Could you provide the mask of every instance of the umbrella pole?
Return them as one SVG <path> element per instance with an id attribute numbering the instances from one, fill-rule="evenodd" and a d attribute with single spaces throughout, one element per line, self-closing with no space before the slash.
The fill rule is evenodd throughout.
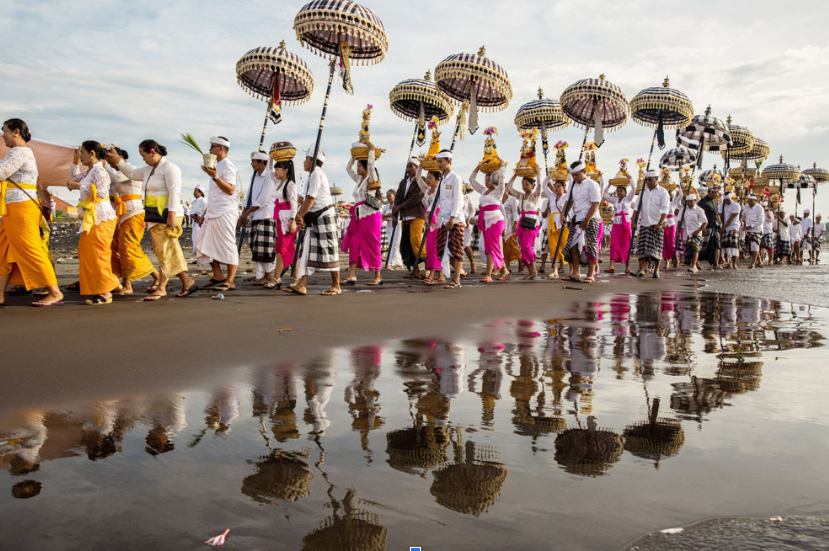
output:
<path id="1" fill-rule="evenodd" d="M 553 273 L 557 273 L 558 261 L 558 255 L 561 248 L 561 243 L 563 235 L 563 231 L 558 231 L 557 242 L 555 252 L 552 257 L 553 267 Z M 565 223 L 572 201 L 573 186 L 571 186 L 565 206 L 564 211 L 560 214 L 560 218 L 563 230 Z M 580 152 L 579 161 L 583 160 L 584 152 L 584 148 L 586 144 L 590 128 L 589 123 L 585 128 L 585 133 L 582 146 Z M 594 101 L 593 110 L 595 115 L 595 110 L 596 106 Z"/>
<path id="2" fill-rule="evenodd" d="M 258 151 L 263 151 L 263 146 L 265 138 L 267 125 L 271 109 L 273 104 L 271 99 L 267 104 L 266 113 L 260 138 Z M 252 201 L 252 192 L 256 173 L 255 169 L 252 174 L 246 202 L 245 210 L 247 210 L 251 207 Z M 237 252 L 240 254 L 247 234 L 247 224 L 241 228 L 239 240 L 237 244 Z"/>
<path id="3" fill-rule="evenodd" d="M 631 238 L 625 261 L 626 269 L 630 264 L 630 260 L 631 250 L 635 241 L 638 227 L 638 220 L 641 209 L 645 188 L 645 185 L 643 181 L 643 187 L 633 216 L 631 232 Z M 654 147 L 656 142 L 658 129 L 655 129 L 653 137 L 648 160 L 646 170 L 650 169 Z M 634 188 L 634 194 L 635 192 L 635 186 Z"/>
<path id="4" fill-rule="evenodd" d="M 415 266 L 419 265 L 421 254 L 422 254 L 431 221 L 440 199 L 441 184 L 443 179 L 443 174 L 441 174 L 441 178 L 438 184 L 435 194 L 435 198 L 427 218 L 424 225 L 424 230 L 422 235 L 420 245 L 415 260 Z M 461 114 L 458 112 L 456 126 L 450 151 L 453 151 L 456 143 L 456 139 L 460 131 L 461 125 Z"/>
<path id="5" fill-rule="evenodd" d="M 392 214 L 393 218 L 398 218 L 398 224 L 394 225 L 393 226 L 389 241 L 389 245 L 384 267 L 388 269 L 388 266 L 397 228 L 400 222 L 399 217 Z M 404 171 L 404 181 L 406 177 L 408 169 L 408 162 L 412 155 L 419 127 L 418 123 L 415 122 L 414 130 L 410 147 L 409 153 L 407 158 L 406 167 Z"/>
<path id="6" fill-rule="evenodd" d="M 817 182 L 815 182 L 813 189 L 813 202 L 811 216 L 812 216 L 811 237 L 810 235 L 811 248 L 810 255 L 811 253 L 812 261 L 816 264 L 817 262 L 817 252 L 815 249 L 815 239 L 814 241 L 816 212 L 815 213 L 816 205 L 815 206 L 816 200 Z"/>
<path id="7" fill-rule="evenodd" d="M 546 123 L 542 121 L 541 131 L 542 135 L 542 148 L 544 156 L 545 166 L 545 174 L 549 174 L 548 157 L 548 139 L 547 134 Z"/>
<path id="8" fill-rule="evenodd" d="M 326 93 L 322 110 L 319 127 L 314 149 L 312 160 L 311 171 L 315 170 L 320 147 L 322 134 L 334 76 L 336 64 L 336 58 L 331 61 Z M 290 269 L 295 273 L 298 260 L 300 256 L 306 230 L 298 231 L 297 244 L 293 261 L 291 265 L 284 268 L 280 278 Z M 310 180 L 310 172 L 309 174 L 309 182 Z"/>

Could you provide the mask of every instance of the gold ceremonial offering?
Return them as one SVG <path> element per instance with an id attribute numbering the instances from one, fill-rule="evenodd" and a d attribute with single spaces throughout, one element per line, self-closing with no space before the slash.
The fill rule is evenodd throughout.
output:
<path id="1" fill-rule="evenodd" d="M 554 167 L 549 171 L 549 175 L 552 181 L 566 183 L 569 178 L 569 174 L 565 151 L 569 144 L 565 141 L 560 141 L 555 144 L 556 156 L 554 163 Z"/>
<path id="2" fill-rule="evenodd" d="M 523 178 L 535 178 L 537 174 L 536 147 L 537 133 L 535 129 L 520 132 L 523 141 L 521 151 L 521 157 L 515 171 L 517 175 Z"/>
<path id="3" fill-rule="evenodd" d="M 616 175 L 616 176 L 610 179 L 609 183 L 614 186 L 621 187 L 628 187 L 630 184 L 630 177 L 629 173 L 627 169 L 627 164 L 629 161 L 629 159 L 624 158 L 619 161 L 619 170 Z"/>
<path id="4" fill-rule="evenodd" d="M 484 148 L 484 156 L 480 164 L 483 165 L 480 170 L 485 174 L 490 174 L 495 172 L 501 168 L 501 162 L 498 157 L 497 147 L 493 135 L 498 135 L 497 128 L 493 127 L 488 127 L 484 132 L 485 137 Z"/>
<path id="5" fill-rule="evenodd" d="M 595 151 L 599 149 L 595 142 L 587 142 L 584 147 L 585 154 L 584 159 L 586 166 L 586 172 L 589 177 L 596 180 L 601 177 L 602 173 L 598 169 L 596 163 Z"/>
<path id="6" fill-rule="evenodd" d="M 290 142 L 275 142 L 270 149 L 270 156 L 275 162 L 290 161 L 296 156 L 296 147 Z"/>
<path id="7" fill-rule="evenodd" d="M 431 143 L 428 151 L 426 157 L 421 160 L 420 165 L 421 168 L 426 171 L 439 171 L 435 157 L 441 151 L 440 140 L 440 133 L 438 129 L 439 120 L 437 116 L 434 116 L 428 124 L 428 128 L 432 131 Z"/>
<path id="8" fill-rule="evenodd" d="M 359 132 L 359 141 L 352 144 L 351 153 L 352 158 L 359 160 L 367 160 L 369 153 L 368 143 L 370 142 L 370 133 L 369 128 L 370 118 L 373 107 L 370 103 L 362 113 L 361 129 Z M 379 148 L 375 148 L 375 160 L 379 159 L 384 150 Z"/>
<path id="9" fill-rule="evenodd" d="M 662 169 L 661 174 L 661 178 L 659 182 L 658 182 L 660 186 L 664 188 L 670 192 L 675 190 L 678 185 L 671 180 L 671 171 L 668 169 Z"/>

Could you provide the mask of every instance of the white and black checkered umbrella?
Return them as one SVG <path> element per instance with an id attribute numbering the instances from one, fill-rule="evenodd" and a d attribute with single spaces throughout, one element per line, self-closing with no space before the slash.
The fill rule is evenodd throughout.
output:
<path id="1" fill-rule="evenodd" d="M 535 129 L 553 131 L 561 130 L 569 125 L 569 120 L 564 114 L 558 100 L 543 97 L 543 91 L 539 88 L 539 98 L 529 102 L 521 106 L 516 114 L 514 121 L 518 130 L 531 130 Z"/>
<path id="2" fill-rule="evenodd" d="M 408 79 L 401 82 L 394 87 L 389 94 L 390 106 L 394 113 L 408 122 L 416 121 L 423 117 L 424 123 L 436 116 L 442 124 L 446 122 L 453 116 L 454 108 L 449 98 L 439 91 L 431 79 L 431 75 L 428 71 L 423 79 Z"/>
<path id="3" fill-rule="evenodd" d="M 661 157 L 659 164 L 660 169 L 668 168 L 673 171 L 678 171 L 695 163 L 697 158 L 696 152 L 689 148 L 681 146 L 670 149 Z"/>
<path id="4" fill-rule="evenodd" d="M 801 175 L 796 183 L 788 184 L 792 188 L 797 186 L 803 189 L 815 188 L 817 185 L 816 179 L 810 175 L 801 173 Z"/>
<path id="5" fill-rule="evenodd" d="M 678 139 L 683 145 L 699 150 L 701 142 L 702 144 L 702 150 L 715 152 L 724 151 L 732 142 L 732 138 L 727 126 L 723 121 L 711 115 L 711 108 L 709 105 L 704 115 L 696 115 L 687 126 L 679 130 L 677 135 Z"/>
<path id="6" fill-rule="evenodd" d="M 603 130 L 612 131 L 620 128 L 626 123 L 629 112 L 629 105 L 624 94 L 619 87 L 607 80 L 602 74 L 598 79 L 589 78 L 578 81 L 567 88 L 562 94 L 560 101 L 564 114 L 578 127 L 587 129 L 595 126 L 595 114 L 599 113 Z"/>
<path id="7" fill-rule="evenodd" d="M 747 128 L 743 126 L 732 124 L 732 119 L 730 114 L 727 118 L 727 127 L 732 139 L 732 143 L 727 149 L 728 154 L 734 159 L 750 152 L 755 145 L 756 139 L 751 131 Z M 722 153 L 724 150 L 720 150 Z"/>
<path id="8" fill-rule="evenodd" d="M 813 167 L 803 170 L 801 174 L 806 175 L 813 177 L 817 184 L 825 183 L 829 181 L 829 171 L 822 168 L 817 167 L 816 163 L 813 163 Z"/>
<path id="9" fill-rule="evenodd" d="M 389 46 L 389 41 L 382 23 L 378 17 L 368 9 L 350 0 L 314 0 L 301 8 L 294 19 L 294 28 L 298 40 L 318 55 L 335 58 L 341 55 L 343 41 L 349 45 L 349 59 L 357 63 L 375 64 L 384 59 Z"/>
<path id="10" fill-rule="evenodd" d="M 698 179 L 701 184 L 707 185 L 714 182 L 716 176 L 719 176 L 719 180 L 722 184 L 725 178 L 723 173 L 719 170 L 718 170 L 716 165 L 714 165 L 713 169 L 707 170 L 703 172 L 699 175 Z"/>
<path id="11" fill-rule="evenodd" d="M 287 51 L 284 40 L 278 47 L 261 47 L 250 50 L 238 61 L 236 67 L 237 81 L 239 85 L 254 97 L 267 101 L 272 99 L 276 90 L 279 100 L 284 104 L 301 104 L 309 100 L 314 88 L 314 79 L 307 65 L 299 56 Z"/>
<path id="12" fill-rule="evenodd" d="M 647 127 L 656 128 L 661 124 L 665 129 L 673 129 L 683 127 L 689 123 L 694 113 L 693 105 L 688 97 L 682 91 L 670 88 L 670 80 L 666 77 L 661 87 L 653 87 L 642 90 L 630 101 L 631 116 L 635 122 Z"/>
<path id="13" fill-rule="evenodd" d="M 762 171 L 761 175 L 766 179 L 781 182 L 785 184 L 798 182 L 801 175 L 801 171 L 799 167 L 789 164 L 783 162 L 783 158 L 781 154 L 778 164 L 767 165 Z"/>
<path id="14" fill-rule="evenodd" d="M 474 102 L 478 108 L 487 111 L 502 111 L 507 107 L 513 96 L 513 89 L 507 73 L 501 66 L 487 57 L 485 48 L 481 47 L 477 54 L 462 53 L 449 56 L 438 64 L 435 69 L 435 80 L 439 90 L 457 102 L 462 103 L 466 100 L 473 101 L 470 96 L 474 86 L 475 92 Z"/>

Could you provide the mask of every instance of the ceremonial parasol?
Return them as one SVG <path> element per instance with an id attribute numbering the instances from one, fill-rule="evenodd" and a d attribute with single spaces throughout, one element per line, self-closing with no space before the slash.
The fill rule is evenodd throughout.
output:
<path id="1" fill-rule="evenodd" d="M 654 398 L 652 407 L 648 403 L 648 420 L 626 427 L 623 432 L 624 449 L 637 456 L 655 459 L 657 469 L 661 456 L 675 456 L 685 443 L 684 431 L 680 421 L 676 419 L 664 418 L 658 418 L 660 399 Z"/>
<path id="2" fill-rule="evenodd" d="M 353 94 L 350 69 L 352 60 L 359 64 L 376 64 L 384 60 L 389 45 L 389 41 L 380 19 L 368 9 L 350 0 L 314 0 L 301 8 L 294 20 L 294 28 L 297 38 L 303 45 L 322 57 L 331 59 L 329 67 L 329 77 L 312 158 L 312 168 L 316 165 L 335 69 L 339 66 L 345 92 Z M 293 266 L 299 257 L 305 232 L 300 232 L 296 249 Z"/>
<path id="3" fill-rule="evenodd" d="M 386 451 L 389 457 L 387 463 L 396 470 L 413 474 L 421 474 L 417 471 L 426 471 L 448 460 L 447 452 L 450 442 L 445 427 L 429 425 L 417 425 L 409 428 L 387 432 L 387 447 Z"/>
<path id="4" fill-rule="evenodd" d="M 281 122 L 281 105 L 297 105 L 307 102 L 313 92 L 314 84 L 313 77 L 306 63 L 296 55 L 287 51 L 285 42 L 281 41 L 279 47 L 258 47 L 247 52 L 236 64 L 237 83 L 254 98 L 267 100 L 267 107 L 258 149 L 262 152 L 269 118 L 275 124 Z M 245 207 L 250 209 L 252 198 L 252 186 L 256 172 L 253 173 Z M 243 226 L 237 248 L 240 252 L 245 239 L 247 228 Z"/>
<path id="5" fill-rule="evenodd" d="M 479 108 L 486 112 L 495 112 L 505 110 L 513 96 L 513 89 L 507 73 L 501 66 L 487 57 L 485 48 L 481 47 L 477 54 L 462 53 L 449 56 L 435 67 L 435 78 L 437 89 L 460 105 L 450 151 L 453 151 L 458 137 L 464 139 L 462 129 L 466 124 L 471 134 L 478 130 L 477 115 Z M 442 186 L 439 182 L 428 220 L 432 217 L 438 205 Z M 420 259 L 428 232 L 424 231 L 416 259 Z"/>
<path id="6" fill-rule="evenodd" d="M 707 170 L 701 173 L 698 178 L 699 182 L 706 185 L 707 188 L 710 184 L 723 181 L 725 177 L 723 173 L 719 170 L 715 164 L 712 169 Z"/>
<path id="7" fill-rule="evenodd" d="M 697 156 L 696 152 L 689 148 L 682 146 L 678 146 L 668 150 L 661 158 L 659 164 L 660 169 L 668 169 L 672 171 L 679 171 L 694 164 Z M 676 242 L 678 248 L 681 238 L 681 233 L 685 215 L 686 204 L 683 204 L 682 212 L 677 230 Z M 688 178 L 688 187 L 685 193 L 685 197 L 691 192 L 692 178 Z M 629 249 L 628 255 L 631 253 Z"/>
<path id="8" fill-rule="evenodd" d="M 490 506 L 496 502 L 507 477 L 507 471 L 504 465 L 494 460 L 494 453 L 486 449 L 477 450 L 473 441 L 467 441 L 464 447 L 458 440 L 455 445 L 455 462 L 440 468 L 434 474 L 434 482 L 429 490 L 439 504 L 447 508 L 461 513 L 479 516 L 487 511 Z"/>
<path id="9" fill-rule="evenodd" d="M 333 495 L 333 484 L 329 483 L 329 494 L 331 501 L 332 516 L 324 520 L 319 527 L 303 538 L 302 551 L 328 551 L 332 549 L 358 549 L 366 551 L 384 551 L 387 547 L 387 528 L 381 524 L 379 515 L 367 509 L 357 507 L 355 503 L 356 493 L 355 489 L 348 489 L 345 496 L 340 503 Z"/>
<path id="10" fill-rule="evenodd" d="M 310 494 L 310 482 L 315 478 L 307 464 L 289 453 L 281 453 L 275 452 L 256 463 L 256 473 L 246 477 L 243 481 L 241 492 L 259 503 L 270 504 L 276 504 L 273 500 L 288 502 L 294 502 Z"/>
<path id="11" fill-rule="evenodd" d="M 568 429 L 557 436 L 555 443 L 555 452 L 554 459 L 568 473 L 594 477 L 602 476 L 613 464 L 619 460 L 623 452 L 623 440 L 621 436 L 607 429 L 597 427 L 594 417 L 590 416 L 588 420 L 588 428 Z"/>
<path id="12" fill-rule="evenodd" d="M 829 171 L 817 167 L 816 163 L 813 163 L 813 167 L 803 170 L 802 173 L 811 177 L 815 180 L 815 184 L 813 187 L 813 200 L 812 213 L 813 221 L 811 239 L 812 251 L 816 250 L 814 241 L 815 235 L 814 227 L 816 214 L 815 209 L 815 205 L 816 193 L 818 185 L 825 183 L 829 180 Z"/>
<path id="13" fill-rule="evenodd" d="M 726 122 L 727 126 L 732 138 L 732 142 L 724 152 L 724 171 L 728 174 L 730 166 L 731 157 L 742 156 L 742 168 L 745 170 L 749 153 L 753 150 L 756 140 L 752 132 L 746 127 L 733 124 L 731 115 L 728 115 Z M 742 176 L 738 187 L 741 200 L 744 186 L 743 178 Z"/>
<path id="14" fill-rule="evenodd" d="M 538 98 L 521 106 L 515 116 L 515 123 L 518 131 L 538 129 L 541 133 L 543 153 L 545 158 L 545 173 L 549 170 L 547 159 L 549 147 L 547 135 L 548 131 L 556 131 L 566 128 L 569 124 L 569 119 L 564 115 L 559 101 L 543 97 L 543 91 L 539 86 L 538 93 Z"/>
<path id="15" fill-rule="evenodd" d="M 423 79 L 408 79 L 401 82 L 392 89 L 389 96 L 391 110 L 402 119 L 408 122 L 415 122 L 414 131 L 406 164 L 412 155 L 415 143 L 422 145 L 425 141 L 425 135 L 426 123 L 434 117 L 438 118 L 438 125 L 447 122 L 454 113 L 454 108 L 448 97 L 438 90 L 435 84 L 431 79 L 431 72 L 427 71 Z M 394 242 L 397 225 L 393 225 L 390 243 Z M 391 252 L 390 247 L 385 263 L 387 268 Z M 404 169 L 404 179 L 406 174 Z"/>
<path id="16" fill-rule="evenodd" d="M 784 184 L 793 183 L 798 181 L 801 175 L 801 171 L 798 167 L 783 162 L 782 154 L 779 159 L 779 163 L 770 165 L 763 169 L 761 175 L 770 181 L 774 181 L 779 182 L 780 198 L 778 202 L 777 214 L 779 218 L 783 196 L 783 190 Z"/>
<path id="17" fill-rule="evenodd" d="M 578 81 L 567 88 L 561 95 L 560 102 L 562 110 L 576 127 L 586 129 L 580 153 L 579 160 L 583 158 L 584 150 L 590 128 L 594 128 L 594 141 L 599 148 L 604 141 L 603 134 L 605 130 L 612 131 L 619 129 L 626 123 L 629 111 L 629 106 L 625 96 L 619 87 L 607 80 L 603 74 L 597 79 L 588 78 Z M 572 202 L 573 187 L 571 186 L 565 208 L 561 216 L 561 221 L 565 220 Z M 561 247 L 561 240 L 564 232 L 559 232 L 555 253 L 552 258 L 557 259 Z"/>
<path id="18" fill-rule="evenodd" d="M 695 116 L 687 126 L 679 130 L 677 136 L 679 142 L 699 151 L 696 167 L 702 167 L 703 151 L 717 152 L 726 150 L 732 140 L 731 135 L 725 123 L 721 120 L 711 115 L 711 107 L 709 104 L 704 115 Z"/>

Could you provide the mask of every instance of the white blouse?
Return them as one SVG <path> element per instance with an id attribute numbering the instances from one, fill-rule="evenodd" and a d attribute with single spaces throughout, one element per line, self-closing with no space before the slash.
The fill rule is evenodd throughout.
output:
<path id="1" fill-rule="evenodd" d="M 148 166 L 137 168 L 123 160 L 119 163 L 118 167 L 128 178 L 142 181 L 142 188 L 148 196 L 168 197 L 166 208 L 175 213 L 177 217 L 183 217 L 183 210 L 180 199 L 181 191 L 181 169 L 163 156 L 156 167 Z M 156 223 L 147 223 L 147 227 L 153 227 Z"/>
<path id="2" fill-rule="evenodd" d="M 614 212 L 613 224 L 623 224 L 626 222 L 630 222 L 632 218 L 633 208 L 632 204 L 636 196 L 634 192 L 635 188 L 632 183 L 631 188 L 624 198 L 620 199 L 614 194 L 612 195 L 608 192 L 609 188 L 605 188 L 604 199 L 613 206 Z"/>
<path id="3" fill-rule="evenodd" d="M 273 177 L 276 184 L 276 204 L 286 203 L 290 203 L 290 209 L 279 210 L 275 213 L 277 218 L 281 224 L 283 233 L 287 233 L 291 220 L 294 219 L 298 210 L 298 201 L 296 184 L 292 181 L 284 181 Z M 282 197 L 286 192 L 287 200 Z M 287 186 L 287 190 L 284 190 L 285 186 Z"/>
<path id="4" fill-rule="evenodd" d="M 498 185 L 491 192 L 485 185 L 481 185 L 477 180 L 478 169 L 475 169 L 471 175 L 469 181 L 474 190 L 481 194 L 479 205 L 481 208 L 491 205 L 496 205 L 500 208 L 486 211 L 479 211 L 479 217 L 483 215 L 484 225 L 484 229 L 488 229 L 494 224 L 505 219 L 502 209 L 502 201 L 506 182 L 504 165 L 502 165 L 499 172 Z"/>
<path id="5" fill-rule="evenodd" d="M 13 147 L 0 162 L 0 179 L 21 184 L 37 185 L 38 171 L 34 155 L 31 149 L 27 147 Z M 36 198 L 36 190 L 21 190 L 13 185 L 9 185 L 6 192 L 6 204 L 28 201 L 32 198 Z"/>
<path id="6" fill-rule="evenodd" d="M 142 195 L 142 182 L 139 180 L 133 180 L 126 177 L 123 173 L 108 166 L 104 167 L 109 176 L 115 192 L 122 197 L 126 195 Z M 125 201 L 126 213 L 119 217 L 119 225 L 129 218 L 137 214 L 144 212 L 143 202 L 143 198 Z"/>
<path id="7" fill-rule="evenodd" d="M 193 202 L 190 208 L 190 212 L 191 216 L 195 217 L 199 217 L 205 213 L 207 204 L 204 197 L 197 197 Z"/>
<path id="8" fill-rule="evenodd" d="M 356 204 L 360 202 L 364 203 L 357 207 L 357 212 L 358 218 L 363 218 L 375 214 L 379 214 L 380 210 L 374 209 L 365 203 L 367 197 L 375 192 L 367 190 L 369 181 L 377 181 L 378 179 L 374 167 L 374 155 L 370 153 L 368 156 L 367 168 L 367 176 L 361 178 L 352 167 L 358 160 L 351 158 L 346 168 L 347 172 L 354 182 L 357 184 L 352 192 L 352 196 Z"/>
<path id="9" fill-rule="evenodd" d="M 507 239 L 514 234 L 513 226 L 517 221 L 519 217 L 519 206 L 515 197 L 509 196 L 506 201 L 503 202 L 503 210 L 505 218 L 505 225 L 504 238 Z"/>
<path id="10" fill-rule="evenodd" d="M 436 193 L 429 188 L 422 176 L 422 169 L 418 169 L 415 180 L 423 193 L 423 196 L 421 202 L 426 211 L 426 217 L 430 213 L 436 197 Z M 438 228 L 437 224 L 432 225 L 430 224 L 429 230 Z"/>
<path id="11" fill-rule="evenodd" d="M 255 174 L 253 181 L 251 192 L 251 205 L 259 208 L 250 215 L 250 220 L 274 220 L 275 196 L 275 184 L 269 170 L 265 169 L 261 174 Z"/>
<path id="12" fill-rule="evenodd" d="M 70 167 L 71 181 L 80 183 L 80 197 L 83 202 L 91 197 L 91 186 L 96 185 L 96 194 L 99 199 L 103 198 L 104 200 L 95 204 L 97 219 L 94 225 L 97 225 L 117 218 L 117 214 L 108 199 L 111 181 L 109 175 L 103 166 L 102 162 L 99 161 L 86 171 L 81 172 L 79 165 L 71 164 Z M 82 213 L 78 213 L 82 217 Z"/>
<path id="13" fill-rule="evenodd" d="M 528 196 L 523 192 L 517 191 L 510 186 L 509 190 L 509 194 L 517 200 L 519 204 L 519 218 L 523 216 L 523 212 L 539 212 L 539 206 L 541 195 L 542 187 L 540 182 L 536 182 L 532 192 Z"/>

